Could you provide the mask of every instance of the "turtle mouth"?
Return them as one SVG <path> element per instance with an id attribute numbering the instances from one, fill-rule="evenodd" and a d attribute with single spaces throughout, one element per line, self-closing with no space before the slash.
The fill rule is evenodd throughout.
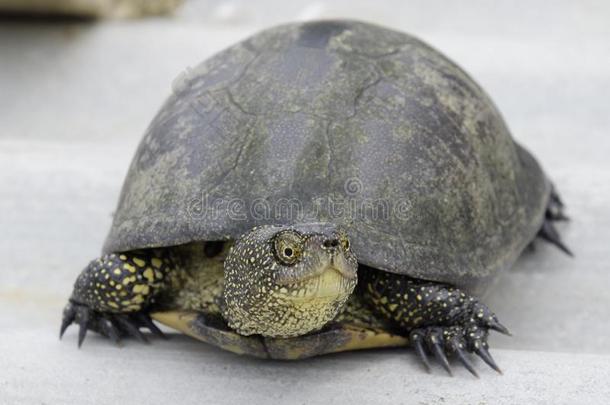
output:
<path id="1" fill-rule="evenodd" d="M 293 284 L 289 285 L 279 290 L 281 295 L 293 302 L 303 302 L 315 300 L 324 301 L 329 301 L 340 300 L 351 294 L 356 284 L 356 276 L 339 267 L 329 264 L 314 274 Z"/>

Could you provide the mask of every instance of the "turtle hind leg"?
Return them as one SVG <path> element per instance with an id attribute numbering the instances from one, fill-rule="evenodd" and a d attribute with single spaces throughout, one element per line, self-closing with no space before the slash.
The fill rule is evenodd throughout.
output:
<path id="1" fill-rule="evenodd" d="M 564 213 L 565 206 L 562 200 L 553 185 L 551 190 L 551 194 L 545 215 L 546 218 L 552 221 L 566 221 L 570 219 Z"/>
<path id="2" fill-rule="evenodd" d="M 559 233 L 555 227 L 554 223 L 558 221 L 566 221 L 569 219 L 564 212 L 565 206 L 556 190 L 553 187 L 549 200 L 542 225 L 537 235 L 540 238 L 552 244 L 570 256 L 574 255 L 562 240 Z"/>
<path id="3" fill-rule="evenodd" d="M 146 327 L 157 335 L 162 336 L 162 332 L 154 325 L 148 313 L 148 309 L 161 287 L 167 274 L 173 267 L 173 262 L 169 256 L 157 251 L 143 251 L 118 254 L 109 254 L 92 261 L 81 273 L 76 280 L 72 294 L 64 310 L 60 330 L 60 338 L 72 323 L 79 325 L 78 343 L 80 348 L 88 330 L 99 333 L 117 343 L 124 337 L 131 336 L 143 342 L 148 341 L 140 331 L 140 327 Z"/>

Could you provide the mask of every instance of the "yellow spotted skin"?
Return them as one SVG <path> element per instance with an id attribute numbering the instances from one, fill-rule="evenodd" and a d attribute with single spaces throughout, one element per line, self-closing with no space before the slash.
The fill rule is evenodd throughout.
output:
<path id="1" fill-rule="evenodd" d="M 163 288 L 167 276 L 175 267 L 175 263 L 167 250 L 154 250 L 137 251 L 118 254 L 107 254 L 91 262 L 77 278 L 71 299 L 74 303 L 87 305 L 90 309 L 101 312 L 120 313 L 128 313 L 140 311 L 150 305 L 159 290 Z"/>
<path id="2" fill-rule="evenodd" d="M 361 280 L 358 293 L 373 311 L 380 317 L 406 333 L 415 329 L 430 326 L 443 326 L 491 324 L 497 321 L 495 314 L 475 298 L 452 286 L 441 283 L 412 278 L 405 276 L 381 271 L 360 265 L 359 274 Z"/>
<path id="3" fill-rule="evenodd" d="M 189 309 L 220 316 L 230 328 L 243 335 L 261 335 L 280 338 L 299 336 L 322 328 L 340 313 L 356 286 L 358 265 L 345 233 L 334 225 L 323 223 L 297 225 L 256 227 L 233 244 L 219 241 L 197 242 L 172 247 L 108 254 L 90 263 L 78 277 L 66 313 L 73 314 L 76 306 L 82 315 L 75 321 L 84 323 L 89 329 L 110 335 L 114 333 L 107 325 L 109 320 L 120 319 L 119 332 L 137 336 L 133 329 L 142 325 L 142 315 L 165 309 Z"/>
<path id="4" fill-rule="evenodd" d="M 267 358 L 294 359 L 341 351 L 412 344 L 421 356 L 425 347 L 438 353 L 458 354 L 462 360 L 464 352 L 476 353 L 494 368 L 488 352 L 487 337 L 490 329 L 507 332 L 492 312 L 475 298 L 452 286 L 382 271 L 359 264 L 337 228 L 315 224 L 297 228 L 266 226 L 256 228 L 236 242 L 195 242 L 185 245 L 104 255 L 90 263 L 77 278 L 72 296 L 64 311 L 61 334 L 72 321 L 81 324 L 81 331 L 88 329 L 101 333 L 116 341 L 123 335 L 139 337 L 138 327 L 147 326 L 146 317 L 150 316 L 191 336 L 233 352 Z M 80 332 L 79 345 L 85 335 Z"/>
<path id="5" fill-rule="evenodd" d="M 225 262 L 222 314 L 231 328 L 243 335 L 261 335 L 280 338 L 285 338 L 303 335 L 319 329 L 338 315 L 356 286 L 357 280 L 357 260 L 347 245 L 341 244 L 344 234 L 333 226 L 312 225 L 295 227 L 266 226 L 256 227 L 236 242 Z M 324 244 L 334 240 L 332 247 Z"/>

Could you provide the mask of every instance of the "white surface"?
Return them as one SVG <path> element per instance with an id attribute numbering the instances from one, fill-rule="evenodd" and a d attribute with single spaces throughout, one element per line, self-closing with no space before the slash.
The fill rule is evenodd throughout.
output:
<path id="1" fill-rule="evenodd" d="M 37 404 L 120 404 L 125 403 L 158 404 L 326 404 L 513 404 L 536 403 L 561 404 L 605 404 L 610 396 L 610 356 L 586 355 L 575 356 L 563 353 L 531 352 L 516 350 L 497 350 L 494 357 L 505 366 L 505 374 L 500 376 L 479 361 L 481 379 L 475 379 L 465 370 L 456 366 L 454 378 L 447 377 L 440 367 L 435 367 L 432 374 L 425 374 L 412 352 L 381 350 L 342 355 L 331 355 L 298 362 L 266 361 L 240 357 L 210 347 L 183 336 L 177 336 L 166 342 L 155 341 L 154 346 L 128 342 L 121 350 L 96 337 L 89 340 L 80 351 L 76 349 L 74 338 L 60 344 L 42 328 L 33 328 L 27 331 L 6 335 L 12 343 L 8 345 L 4 338 L 0 343 L 0 362 L 12 365 L 18 355 L 19 363 L 0 384 L 1 394 L 8 404 L 28 403 Z"/>
<path id="2" fill-rule="evenodd" d="M 474 1 L 467 6 L 428 1 L 359 2 L 264 1 L 191 1 L 174 18 L 100 23 L 6 23 L 0 24 L 0 255 L 4 267 L 0 271 L 0 403 L 114 403 L 125 400 L 152 403 L 323 403 L 508 403 L 608 403 L 610 368 L 610 266 L 607 262 L 610 249 L 610 105 L 610 5 L 602 2 L 498 2 Z M 541 161 L 561 191 L 573 221 L 560 229 L 577 256 L 572 260 L 544 244 L 520 260 L 515 269 L 503 275 L 485 300 L 516 336 L 491 338 L 492 352 L 506 373 L 497 377 L 479 361 L 482 381 L 474 380 L 456 365 L 456 378 L 447 378 L 439 367 L 427 376 L 410 351 L 395 350 L 335 355 L 298 363 L 264 362 L 234 356 L 181 336 L 146 347 L 129 341 L 121 350 L 92 335 L 77 351 L 75 329 L 70 329 L 61 343 L 57 339 L 61 310 L 79 271 L 101 248 L 128 164 L 143 131 L 171 89 L 171 83 L 178 73 L 234 42 L 266 26 L 287 20 L 341 16 L 365 19 L 413 33 L 449 55 L 475 77 L 495 100 L 514 133 Z"/>

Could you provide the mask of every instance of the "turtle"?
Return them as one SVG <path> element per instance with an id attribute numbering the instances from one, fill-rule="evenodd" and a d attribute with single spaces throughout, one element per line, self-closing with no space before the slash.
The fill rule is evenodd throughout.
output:
<path id="1" fill-rule="evenodd" d="M 504 120 L 487 94 L 465 71 L 435 49 L 410 35 L 366 22 L 349 20 L 323 20 L 285 24 L 264 30 L 224 50 L 185 72 L 173 82 L 172 92 L 147 129 L 130 166 L 101 256 L 80 272 L 63 314 L 59 338 L 72 323 L 79 325 L 79 348 L 89 329 L 117 342 L 128 336 L 147 341 L 141 327 L 164 337 L 155 321 L 231 352 L 269 359 L 295 360 L 328 353 L 380 347 L 411 346 L 429 372 L 433 358 L 451 374 L 450 359 L 454 359 L 476 376 L 473 355 L 500 372 L 489 351 L 489 332 L 510 333 L 480 298 L 500 272 L 510 268 L 529 245 L 539 237 L 571 255 L 554 222 L 566 219 L 564 204 L 537 160 L 513 139 Z"/>

